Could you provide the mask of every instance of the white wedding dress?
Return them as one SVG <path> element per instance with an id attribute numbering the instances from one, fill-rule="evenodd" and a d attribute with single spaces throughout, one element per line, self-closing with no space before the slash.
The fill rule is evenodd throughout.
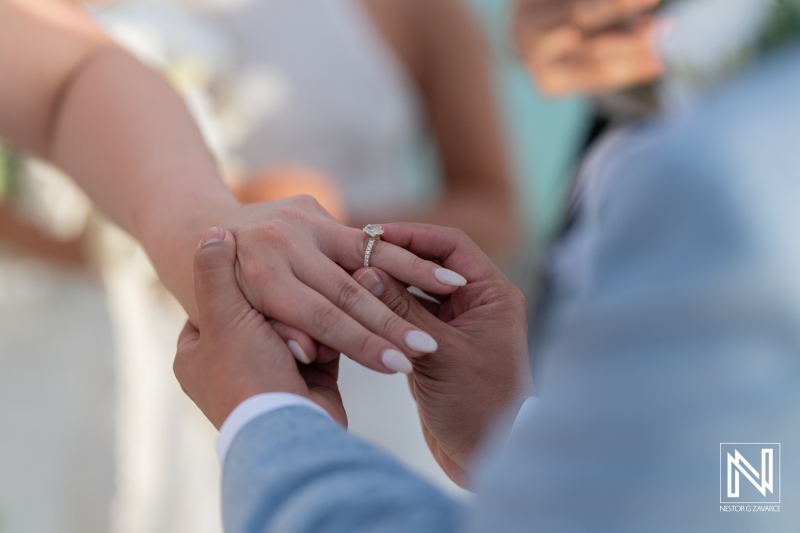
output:
<path id="1" fill-rule="evenodd" d="M 415 208 L 439 188 L 437 176 L 422 156 L 430 145 L 424 133 L 424 121 L 416 86 L 380 34 L 360 0 L 251 0 L 207 15 L 209 22 L 223 30 L 229 44 L 229 59 L 218 69 L 214 84 L 223 115 L 236 125 L 227 131 L 230 151 L 243 167 L 254 170 L 299 163 L 312 167 L 333 178 L 344 199 L 348 213 L 355 218 L 389 209 L 394 212 Z"/>

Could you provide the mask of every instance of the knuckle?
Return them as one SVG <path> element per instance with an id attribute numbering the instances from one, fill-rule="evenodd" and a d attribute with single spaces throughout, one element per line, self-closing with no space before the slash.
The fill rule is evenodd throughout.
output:
<path id="1" fill-rule="evenodd" d="M 408 254 L 407 259 L 406 269 L 411 272 L 420 272 L 426 267 L 427 261 L 420 258 L 413 254 Z"/>
<path id="2" fill-rule="evenodd" d="M 364 355 L 369 354 L 376 354 L 380 352 L 380 351 L 376 345 L 376 337 L 371 334 L 366 334 L 361 336 L 357 342 L 356 349 L 357 350 L 355 353 Z"/>
<path id="3" fill-rule="evenodd" d="M 354 309 L 356 309 L 363 298 L 363 289 L 355 282 L 351 280 L 340 285 L 336 302 L 338 307 L 348 313 Z"/>
<path id="4" fill-rule="evenodd" d="M 308 207 L 314 207 L 312 208 L 320 207 L 318 200 L 313 196 L 309 194 L 301 194 L 294 197 L 295 201 L 299 204 Z"/>
<path id="5" fill-rule="evenodd" d="M 387 294 L 384 300 L 385 305 L 391 309 L 394 314 L 401 319 L 406 320 L 411 316 L 411 302 L 406 294 L 402 294 L 398 291 L 387 291 Z"/>
<path id="6" fill-rule="evenodd" d="M 319 306 L 313 314 L 311 320 L 311 327 L 317 337 L 323 339 L 328 337 L 338 328 L 340 321 L 340 315 L 341 311 L 335 307 L 327 305 Z"/>
<path id="7" fill-rule="evenodd" d="M 469 238 L 465 232 L 461 229 L 459 228 L 453 228 L 451 229 L 452 237 L 453 239 L 460 242 L 467 241 L 469 240 Z"/>
<path id="8" fill-rule="evenodd" d="M 286 248 L 292 245 L 294 241 L 293 236 L 293 226 L 290 221 L 300 218 L 300 210 L 292 208 L 282 208 L 282 218 L 270 221 L 264 225 L 261 231 L 261 237 L 273 247 Z"/>
<path id="9" fill-rule="evenodd" d="M 263 290 L 274 286 L 274 282 L 276 277 L 268 264 L 257 262 L 250 265 L 242 267 L 242 272 L 240 285 L 246 297 L 262 292 Z"/>

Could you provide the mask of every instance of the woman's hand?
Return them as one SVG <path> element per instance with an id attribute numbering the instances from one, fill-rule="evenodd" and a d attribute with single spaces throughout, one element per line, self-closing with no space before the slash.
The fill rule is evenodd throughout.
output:
<path id="1" fill-rule="evenodd" d="M 406 356 L 414 358 L 436 350 L 436 343 L 424 330 L 400 318 L 352 279 L 349 273 L 363 266 L 367 238 L 363 231 L 341 225 L 310 196 L 300 196 L 278 201 L 237 207 L 219 215 L 215 224 L 229 229 L 237 239 L 238 278 L 244 294 L 256 310 L 288 327 L 304 332 L 320 343 L 345 354 L 367 367 L 382 372 L 410 371 L 411 366 Z M 465 283 L 464 278 L 434 262 L 421 259 L 401 246 L 380 242 L 372 254 L 372 264 L 397 279 L 437 294 L 449 294 Z"/>
<path id="2" fill-rule="evenodd" d="M 284 343 L 262 315 L 249 304 L 240 290 L 236 277 L 236 242 L 231 232 L 212 227 L 206 234 L 195 256 L 194 265 L 195 290 L 199 313 L 199 330 L 188 321 L 179 338 L 174 370 L 183 389 L 218 429 L 236 406 L 248 398 L 261 393 L 286 392 L 307 397 L 322 406 L 336 420 L 346 427 L 347 419 L 337 385 L 339 355 L 328 348 L 322 348 L 316 362 L 298 367 Z"/>
<path id="3" fill-rule="evenodd" d="M 436 352 L 413 360 L 414 370 L 409 378 L 412 393 L 417 402 L 425 438 L 437 461 L 451 479 L 463 486 L 473 453 L 504 409 L 518 407 L 533 390 L 527 343 L 526 306 L 524 296 L 462 231 L 420 224 L 384 224 L 384 242 L 376 246 L 375 259 L 379 258 L 392 244 L 463 273 L 469 283 L 450 295 L 442 295 L 441 304 L 418 300 L 390 275 L 378 268 L 361 269 L 353 275 L 356 280 L 402 318 L 417 327 L 431 333 L 440 346 Z"/>
<path id="4" fill-rule="evenodd" d="M 647 12 L 658 4 L 661 0 L 515 0 L 514 33 L 519 52 L 530 71 L 540 91 L 549 96 L 561 96 L 574 93 L 594 93 L 610 91 L 650 81 L 661 74 L 662 67 L 652 44 L 655 21 Z"/>

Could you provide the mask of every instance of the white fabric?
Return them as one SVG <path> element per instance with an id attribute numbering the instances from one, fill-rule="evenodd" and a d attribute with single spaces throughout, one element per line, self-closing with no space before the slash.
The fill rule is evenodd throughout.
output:
<path id="1" fill-rule="evenodd" d="M 290 393 L 278 392 L 274 393 L 266 393 L 253 396 L 240 403 L 229 415 L 221 427 L 216 443 L 217 453 L 221 464 L 224 464 L 229 449 L 239 431 L 251 421 L 262 415 L 285 407 L 300 406 L 315 410 L 330 418 L 329 414 L 316 403 L 304 397 Z"/>
<path id="2" fill-rule="evenodd" d="M 230 148 L 251 171 L 284 165 L 306 165 L 322 171 L 334 179 L 339 187 L 350 214 L 374 213 L 384 207 L 403 208 L 419 201 L 424 194 L 421 190 L 432 177 L 420 175 L 421 166 L 414 161 L 422 133 L 418 95 L 406 72 L 378 32 L 360 0 L 256 0 L 210 16 L 213 22 L 226 31 L 228 40 L 234 44 L 234 59 L 217 81 L 224 90 L 217 95 L 224 111 L 223 127 L 235 122 L 237 131 L 228 131 L 228 138 L 239 143 Z"/>
<path id="3" fill-rule="evenodd" d="M 55 267 L 35 258 L 25 257 L 0 245 L 0 533 L 109 533 L 109 509 L 115 488 L 113 408 L 114 400 L 114 348 L 102 286 L 98 280 L 77 270 Z"/>
<path id="4" fill-rule="evenodd" d="M 533 412 L 538 401 L 535 396 L 529 396 L 520 407 L 509 433 L 509 438 L 511 438 L 519 429 L 523 420 L 533 415 Z"/>

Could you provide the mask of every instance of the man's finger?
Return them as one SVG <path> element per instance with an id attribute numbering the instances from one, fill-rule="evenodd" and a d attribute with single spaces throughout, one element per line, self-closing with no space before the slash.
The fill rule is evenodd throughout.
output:
<path id="1" fill-rule="evenodd" d="M 200 329 L 207 327 L 218 329 L 223 328 L 252 309 L 240 290 L 235 273 L 236 251 L 236 242 L 232 233 L 221 228 L 215 227 L 207 230 L 195 254 L 194 263 L 194 288 L 200 319 Z"/>
<path id="2" fill-rule="evenodd" d="M 428 311 L 406 287 L 384 272 L 376 268 L 364 268 L 355 272 L 353 276 L 358 283 L 369 291 L 393 312 L 401 318 L 416 327 L 431 334 L 434 338 L 442 338 L 443 330 L 446 326 Z"/>
<path id="3" fill-rule="evenodd" d="M 448 271 L 436 263 L 422 259 L 405 249 L 377 240 L 371 249 L 370 263 L 386 271 L 395 278 L 418 287 L 423 290 L 438 294 L 450 294 L 467 281 L 459 273 Z M 364 258 L 369 239 L 362 231 L 351 228 L 342 228 L 333 245 L 325 246 L 322 250 L 325 255 L 348 270 L 354 271 L 364 266 Z"/>
<path id="4" fill-rule="evenodd" d="M 448 270 L 457 272 L 469 282 L 478 279 L 484 279 L 498 273 L 498 269 L 485 253 L 461 230 L 420 223 L 393 223 L 384 225 L 383 240 L 399 248 L 404 249 L 420 258 L 437 263 Z M 395 278 L 418 287 L 424 291 L 440 294 L 432 288 L 419 285 L 412 280 L 408 280 L 396 274 L 397 265 L 393 264 L 388 255 L 379 253 L 371 264 L 379 268 Z"/>

